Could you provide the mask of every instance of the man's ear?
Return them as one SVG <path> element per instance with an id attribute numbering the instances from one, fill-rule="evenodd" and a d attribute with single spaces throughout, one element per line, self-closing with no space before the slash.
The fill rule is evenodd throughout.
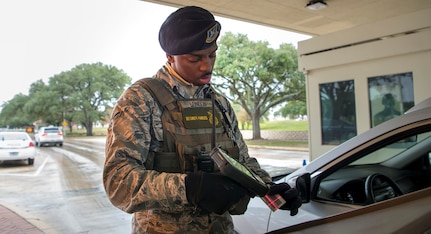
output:
<path id="1" fill-rule="evenodd" d="M 174 57 L 172 55 L 166 54 L 167 59 L 169 63 L 175 62 L 174 61 Z"/>

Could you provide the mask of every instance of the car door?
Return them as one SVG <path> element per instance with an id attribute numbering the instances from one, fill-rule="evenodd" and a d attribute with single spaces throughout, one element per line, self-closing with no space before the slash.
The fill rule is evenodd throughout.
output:
<path id="1" fill-rule="evenodd" d="M 430 117 L 416 121 L 411 121 L 406 124 L 382 133 L 377 137 L 370 139 L 364 143 L 352 148 L 334 159 L 321 164 L 321 168 L 312 173 L 312 184 L 311 201 L 302 207 L 297 217 L 290 217 L 284 212 L 273 213 L 269 225 L 269 230 L 274 230 L 292 231 L 297 230 L 313 232 L 317 230 L 326 230 L 330 233 L 345 232 L 397 232 L 410 229 L 415 230 L 429 230 L 430 224 L 426 221 L 431 213 L 431 206 L 427 205 L 430 200 L 431 172 L 431 121 Z M 282 225 L 293 228 L 281 228 Z M 407 219 L 405 214 L 410 214 Z"/>
<path id="2" fill-rule="evenodd" d="M 419 203 L 415 203 L 408 198 L 414 198 L 413 194 L 419 193 L 423 200 L 428 201 L 428 189 L 431 185 L 431 98 L 413 108 L 407 113 L 379 125 L 351 139 L 312 161 L 307 165 L 295 171 L 283 179 L 275 182 L 286 182 L 294 187 L 298 178 L 308 172 L 311 176 L 311 182 L 304 197 L 310 198 L 308 202 L 302 204 L 296 216 L 290 216 L 289 211 L 279 210 L 272 212 L 257 198 L 252 199 L 245 214 L 233 217 L 235 229 L 238 233 L 261 233 L 280 230 L 286 231 L 290 227 L 296 227 L 307 228 L 307 224 L 314 223 L 310 226 L 324 226 L 328 224 L 321 222 L 338 222 L 342 225 L 349 220 L 354 220 L 357 230 L 370 230 L 377 222 L 361 222 L 377 214 L 392 216 L 391 213 L 401 211 L 404 203 L 414 205 L 409 211 L 413 212 L 417 210 L 413 215 L 418 222 L 422 222 L 422 216 L 429 211 L 422 208 Z M 407 219 L 392 226 L 393 230 L 411 227 L 414 223 Z M 379 207 L 375 211 L 367 207 Z M 331 217 L 344 216 L 339 220 Z M 392 218 L 384 217 L 385 221 Z"/>
<path id="3" fill-rule="evenodd" d="M 422 190 L 405 195 L 396 199 L 389 200 L 339 214 L 307 222 L 270 232 L 268 233 L 293 233 L 297 232 L 304 233 L 378 233 L 429 233 L 431 230 L 431 224 L 428 219 L 431 215 L 431 188 L 427 188 Z"/>

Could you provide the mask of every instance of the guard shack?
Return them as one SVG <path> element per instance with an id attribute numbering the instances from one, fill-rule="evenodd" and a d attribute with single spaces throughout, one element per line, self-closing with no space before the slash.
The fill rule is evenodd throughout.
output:
<path id="1" fill-rule="evenodd" d="M 382 122 L 401 114 L 417 103 L 431 96 L 431 9 L 393 18 L 371 24 L 312 38 L 299 43 L 298 47 L 299 59 L 299 69 L 306 74 L 307 104 L 309 123 L 309 136 L 310 158 L 312 160 L 347 140 L 377 125 Z"/>

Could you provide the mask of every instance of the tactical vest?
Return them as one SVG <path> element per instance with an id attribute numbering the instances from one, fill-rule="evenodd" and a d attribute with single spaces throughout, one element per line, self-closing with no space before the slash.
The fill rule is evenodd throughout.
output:
<path id="1" fill-rule="evenodd" d="M 163 152 L 149 152 L 145 165 L 147 169 L 153 169 L 162 172 L 181 173 L 201 171 L 212 172 L 219 170 L 209 155 L 214 143 L 228 153 L 237 160 L 239 159 L 239 150 L 234 140 L 233 136 L 230 136 L 231 130 L 229 119 L 224 108 L 216 98 L 214 103 L 210 98 L 202 99 L 179 99 L 164 85 L 162 80 L 154 78 L 148 78 L 139 80 L 139 85 L 143 87 L 151 93 L 156 99 L 162 111 L 163 139 L 164 143 Z M 215 110 L 215 115 L 213 119 L 213 110 Z M 215 108 L 212 107 L 215 102 Z M 215 137 L 216 141 L 212 141 Z"/>

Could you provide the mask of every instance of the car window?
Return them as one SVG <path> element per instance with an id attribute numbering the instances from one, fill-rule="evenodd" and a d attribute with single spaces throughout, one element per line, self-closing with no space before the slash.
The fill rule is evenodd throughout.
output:
<path id="1" fill-rule="evenodd" d="M 410 130 L 394 135 L 389 134 L 378 141 L 355 154 L 351 155 L 345 160 L 339 163 L 347 165 L 336 167 L 335 171 L 326 172 L 328 175 L 322 175 L 316 194 L 316 198 L 326 200 L 357 205 L 366 205 L 392 198 L 397 196 L 426 188 L 431 186 L 431 137 L 430 122 L 429 124 L 419 128 Z M 377 174 L 377 178 L 375 183 L 370 183 L 371 178 L 375 178 Z M 352 158 L 357 160 L 349 161 L 347 160 Z"/>
<path id="2" fill-rule="evenodd" d="M 26 135 L 24 134 L 0 134 L 0 139 L 1 141 L 18 140 L 26 140 L 28 139 Z"/>
<path id="3" fill-rule="evenodd" d="M 408 137 L 399 141 L 389 144 L 375 151 L 370 153 L 359 159 L 349 164 L 349 166 L 356 165 L 381 163 L 399 155 L 404 152 L 408 151 L 412 147 L 416 145 L 420 144 L 425 141 L 429 142 L 430 140 L 431 132 L 426 132 L 424 133 Z"/>
<path id="4" fill-rule="evenodd" d="M 46 133 L 58 133 L 59 131 L 59 129 L 57 128 L 45 128 L 44 131 Z"/>

